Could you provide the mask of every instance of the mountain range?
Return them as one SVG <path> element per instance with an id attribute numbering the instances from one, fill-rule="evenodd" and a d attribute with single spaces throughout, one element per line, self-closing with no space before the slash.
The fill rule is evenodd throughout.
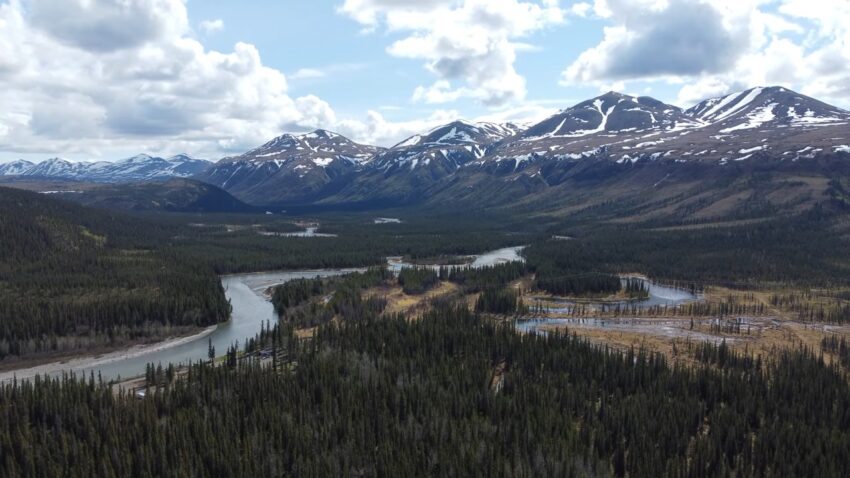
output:
<path id="1" fill-rule="evenodd" d="M 44 178 L 109 183 L 144 181 L 157 181 L 172 178 L 186 178 L 194 176 L 206 170 L 213 164 L 209 161 L 192 158 L 184 154 L 177 155 L 169 158 L 156 157 L 145 154 L 141 154 L 132 157 L 112 162 L 107 161 L 91 162 L 73 162 L 59 158 L 53 158 L 37 163 L 21 160 L 0 164 L 0 176 L 21 176 L 33 178 Z"/>
<path id="2" fill-rule="evenodd" d="M 456 121 L 413 136 L 389 148 L 359 144 L 331 131 L 320 130 L 298 135 L 285 134 L 243 154 L 211 163 L 182 156 L 166 159 L 141 156 L 114 163 L 75 164 L 53 159 L 37 165 L 21 162 L 0 165 L 0 174 L 75 178 L 100 182 L 134 181 L 190 176 L 221 188 L 248 204 L 286 207 L 295 205 L 381 207 L 408 204 L 499 206 L 580 210 L 602 201 L 636 212 L 647 201 L 685 215 L 705 210 L 738 211 L 742 205 L 730 205 L 730 193 L 749 208 L 808 203 L 836 195 L 829 173 L 848 167 L 850 152 L 850 112 L 781 87 L 758 87 L 701 102 L 687 110 L 647 97 L 610 92 L 577 104 L 531 126 Z M 760 187 L 741 186 L 741 180 L 760 173 Z"/>
<path id="3" fill-rule="evenodd" d="M 764 168 L 765 161 L 781 169 L 800 169 L 796 162 L 850 154 L 850 112 L 781 87 L 759 87 L 702 102 L 687 110 L 647 97 L 638 97 L 610 92 L 570 107 L 530 127 L 456 121 L 411 137 L 387 149 L 359 145 L 322 129 L 300 136 L 285 135 L 239 157 L 222 160 L 197 177 L 221 187 L 248 203 L 279 205 L 301 204 L 382 206 L 416 203 L 450 203 L 463 199 L 479 205 L 531 202 L 542 197 L 558 203 L 591 182 L 614 180 L 629 172 L 649 169 L 644 180 L 673 182 L 688 171 L 699 171 L 705 177 L 729 175 L 729 170 Z M 631 186 L 643 184 L 636 179 Z"/>

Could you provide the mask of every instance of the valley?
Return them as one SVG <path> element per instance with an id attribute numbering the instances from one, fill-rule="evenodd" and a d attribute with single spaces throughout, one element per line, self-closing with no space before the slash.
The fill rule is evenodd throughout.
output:
<path id="1" fill-rule="evenodd" d="M 649 98 L 610 93 L 577 104 L 536 125 L 452 122 L 385 149 L 358 143 L 326 130 L 280 136 L 255 149 L 191 171 L 177 167 L 190 160 L 136 157 L 107 166 L 7 163 L 0 184 L 0 241 L 0 409 L 16 418 L 0 422 L 0 452 L 18 454 L 15 463 L 0 460 L 0 473 L 19 462 L 54 469 L 74 460 L 81 475 L 93 470 L 95 447 L 51 453 L 72 435 L 110 436 L 109 446 L 135 466 L 171 466 L 178 474 L 227 469 L 221 476 L 307 470 L 303 475 L 328 475 L 355 467 L 360 475 L 439 473 L 439 463 L 509 467 L 514 453 L 542 474 L 641 476 L 719 474 L 732 469 L 767 475 L 797 474 L 840 461 L 850 440 L 846 411 L 850 405 L 850 237 L 847 134 L 850 114 L 782 88 L 755 88 L 682 110 Z M 395 453 L 398 440 L 428 444 L 430 452 L 405 451 L 406 462 L 377 458 Z M 142 448 L 195 446 L 193 454 L 138 452 Z M 127 460 L 100 457 L 113 470 L 132 475 Z M 45 457 L 37 465 L 18 444 L 28 442 Z M 255 452 L 277 457 L 280 463 L 250 458 Z M 812 465 L 811 446 L 827 457 Z"/>

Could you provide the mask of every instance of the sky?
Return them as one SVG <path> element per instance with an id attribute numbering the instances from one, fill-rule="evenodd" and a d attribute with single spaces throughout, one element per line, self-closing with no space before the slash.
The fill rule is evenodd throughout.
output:
<path id="1" fill-rule="evenodd" d="M 680 107 L 754 86 L 781 85 L 844 108 L 850 108 L 850 0 L 133 0 L 0 0 L 0 162 L 22 158 L 35 161 L 57 156 L 72 160 L 114 160 L 142 153 L 165 156 L 181 153 L 211 159 L 239 154 L 281 134 L 330 129 L 362 143 L 390 146 L 409 136 L 453 120 L 534 122 L 608 90 L 653 97 Z"/>

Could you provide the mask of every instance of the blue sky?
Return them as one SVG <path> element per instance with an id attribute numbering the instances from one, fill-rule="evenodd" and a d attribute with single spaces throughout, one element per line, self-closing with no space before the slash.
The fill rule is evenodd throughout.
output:
<path id="1" fill-rule="evenodd" d="M 430 112 L 431 107 L 411 101 L 412 91 L 431 75 L 420 61 L 392 57 L 386 53 L 387 45 L 403 36 L 392 32 L 361 33 L 362 25 L 336 12 L 339 2 L 329 0 L 251 1 L 251 8 L 245 8 L 243 3 L 224 0 L 206 0 L 189 2 L 189 12 L 194 24 L 211 19 L 224 19 L 225 28 L 212 34 L 202 34 L 203 41 L 211 48 L 226 51 L 239 41 L 251 43 L 259 47 L 265 63 L 286 73 L 290 80 L 290 90 L 293 95 L 314 94 L 330 102 L 342 114 L 357 115 L 368 109 L 382 108 L 387 117 L 402 119 L 419 117 Z M 597 94 L 599 90 L 596 86 L 566 87 L 559 85 L 560 73 L 568 63 L 602 38 L 601 21 L 597 19 L 573 19 L 561 27 L 544 29 L 524 39 L 535 46 L 535 50 L 521 53 L 516 64 L 528 82 L 528 101 L 541 101 L 553 107 L 562 108 Z M 470 117 L 488 114 L 489 109 L 475 101 L 461 100 L 451 105 Z M 332 74 L 323 78 L 291 79 L 301 69 L 331 70 Z"/>
<path id="2" fill-rule="evenodd" d="M 846 108 L 850 105 L 850 3 L 841 0 L 349 0 L 0 0 L 0 143 L 0 161 L 58 156 L 76 160 L 110 160 L 145 152 L 164 156 L 181 152 L 213 159 L 241 152 L 282 133 L 307 131 L 319 127 L 334 130 L 361 142 L 388 146 L 410 135 L 454 119 L 530 122 L 609 90 L 651 96 L 685 108 L 703 99 L 759 85 L 782 85 Z"/>

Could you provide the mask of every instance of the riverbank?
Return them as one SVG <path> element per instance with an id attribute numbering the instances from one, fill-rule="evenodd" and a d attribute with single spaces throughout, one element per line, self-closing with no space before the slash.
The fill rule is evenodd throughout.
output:
<path id="1" fill-rule="evenodd" d="M 214 325 L 204 329 L 200 332 L 189 336 L 176 337 L 155 343 L 135 345 L 127 349 L 100 354 L 70 357 L 64 360 L 44 363 L 26 368 L 21 368 L 0 372 L 0 384 L 16 379 L 25 379 L 32 378 L 38 375 L 54 375 L 68 370 L 87 369 L 123 360 L 142 357 L 146 355 L 156 353 L 194 341 L 201 339 L 213 333 L 218 326 Z"/>

